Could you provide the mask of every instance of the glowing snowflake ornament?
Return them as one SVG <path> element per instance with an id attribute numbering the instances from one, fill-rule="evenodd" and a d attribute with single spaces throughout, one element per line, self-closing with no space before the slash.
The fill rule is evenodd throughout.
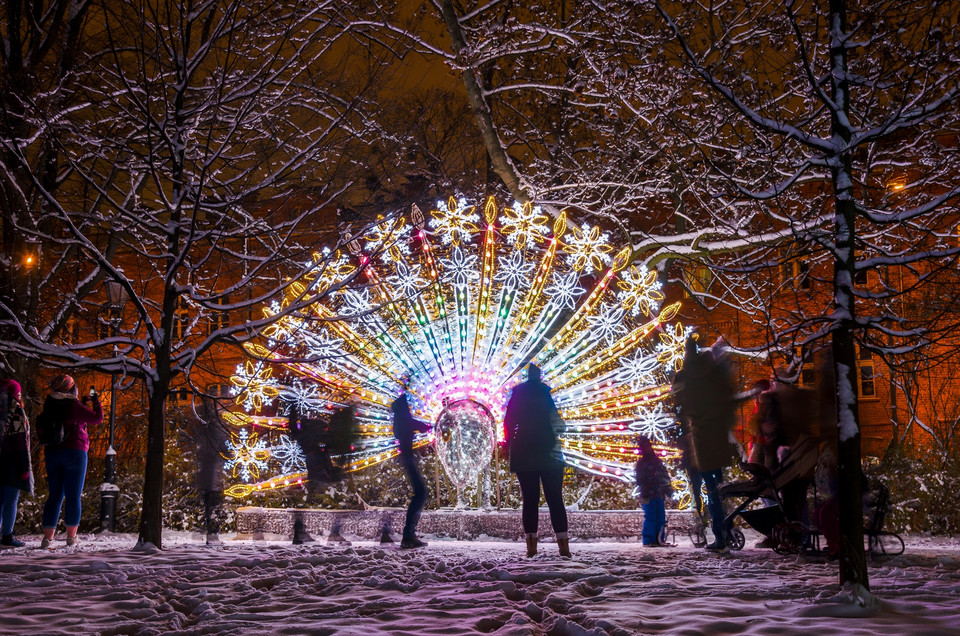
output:
<path id="1" fill-rule="evenodd" d="M 662 286 L 657 280 L 657 275 L 655 271 L 648 271 L 644 268 L 631 267 L 622 273 L 617 286 L 622 290 L 617 295 L 623 307 L 635 316 L 639 313 L 650 316 L 657 310 L 664 297 L 661 291 Z"/>
<path id="2" fill-rule="evenodd" d="M 627 384 L 635 390 L 654 384 L 655 376 L 660 367 L 657 356 L 640 352 L 632 356 L 626 356 L 619 358 L 620 366 L 615 377 L 617 382 Z"/>
<path id="3" fill-rule="evenodd" d="M 520 252 L 516 251 L 511 254 L 495 276 L 495 280 L 502 283 L 505 288 L 512 289 L 516 289 L 528 283 L 531 278 L 530 274 L 534 270 L 535 264 L 525 262 Z"/>
<path id="4" fill-rule="evenodd" d="M 280 464 L 280 471 L 285 474 L 302 472 L 306 471 L 306 461 L 304 453 L 301 447 L 287 435 L 281 435 L 277 443 L 268 450 L 271 458 Z"/>
<path id="5" fill-rule="evenodd" d="M 429 223 L 430 227 L 434 228 L 444 244 L 458 245 L 462 242 L 468 241 L 478 230 L 478 224 L 480 220 L 480 216 L 475 206 L 469 205 L 463 200 L 457 200 L 451 197 L 446 205 L 439 203 Z"/>
<path id="6" fill-rule="evenodd" d="M 559 277 L 545 292 L 559 308 L 575 309 L 577 300 L 587 290 L 579 285 L 579 276 L 577 272 L 570 272 Z"/>
<path id="7" fill-rule="evenodd" d="M 590 274 L 595 270 L 603 269 L 611 260 L 609 253 L 613 250 L 609 243 L 609 237 L 607 233 L 602 233 L 598 227 L 592 227 L 585 223 L 579 227 L 571 226 L 571 234 L 567 240 L 567 247 L 569 255 L 568 260 L 575 270 Z"/>
<path id="8" fill-rule="evenodd" d="M 225 469 L 246 482 L 259 478 L 261 472 L 268 469 L 267 459 L 271 456 L 266 442 L 255 433 L 251 434 L 245 429 L 241 429 L 236 436 L 226 442 L 227 451 L 225 465 Z"/>
<path id="9" fill-rule="evenodd" d="M 465 254 L 459 246 L 452 249 L 451 257 L 440 261 L 444 271 L 443 281 L 458 286 L 465 286 L 479 280 L 480 276 L 476 270 L 477 256 L 470 254 Z"/>
<path id="10" fill-rule="evenodd" d="M 267 365 L 262 361 L 249 361 L 237 366 L 235 375 L 230 378 L 232 386 L 230 390 L 231 395 L 236 396 L 236 404 L 242 404 L 247 411 L 260 412 L 265 406 L 270 404 L 279 392 L 276 381 L 272 378 L 273 368 Z"/>
<path id="11" fill-rule="evenodd" d="M 543 240 L 549 234 L 548 216 L 544 214 L 539 206 L 535 206 L 528 202 L 524 204 L 515 203 L 512 207 L 504 209 L 504 217 L 501 230 L 507 238 L 508 242 L 514 244 L 518 250 L 523 250 L 528 243 L 532 244 Z"/>

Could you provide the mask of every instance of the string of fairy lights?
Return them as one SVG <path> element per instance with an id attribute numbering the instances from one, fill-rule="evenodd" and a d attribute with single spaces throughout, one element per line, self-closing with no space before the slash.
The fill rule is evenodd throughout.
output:
<path id="1" fill-rule="evenodd" d="M 226 469 L 235 482 L 226 492 L 233 497 L 304 483 L 305 461 L 292 447 L 285 417 L 264 415 L 290 407 L 311 418 L 325 418 L 348 403 L 355 405 L 360 437 L 341 462 L 347 472 L 367 469 L 397 455 L 391 427 L 390 405 L 399 393 L 399 377 L 410 374 L 413 415 L 426 421 L 492 428 L 497 440 L 501 440 L 504 406 L 526 363 L 536 362 L 552 389 L 565 426 L 560 436 L 566 463 L 579 470 L 632 483 L 638 435 L 647 435 L 666 458 L 677 453 L 666 444 L 675 419 L 664 403 L 669 391 L 668 376 L 681 364 L 687 329 L 675 321 L 679 303 L 661 307 L 664 298 L 654 272 L 630 265 L 631 249 L 615 250 L 606 231 L 584 224 L 570 224 L 564 212 L 554 219 L 530 203 L 499 208 L 492 197 L 480 208 L 463 199 L 450 198 L 425 215 L 415 206 L 409 214 L 382 218 L 343 252 L 320 251 L 312 257 L 313 273 L 291 288 L 286 297 L 264 308 L 266 315 L 275 315 L 295 299 L 315 299 L 308 312 L 280 317 L 257 344 L 247 345 L 250 359 L 239 366 L 230 381 L 237 408 L 225 417 L 234 432 L 227 444 Z M 473 476 L 492 460 L 489 456 L 471 457 L 460 444 L 457 458 L 441 456 L 451 481 Z M 445 452 L 452 430 L 441 440 L 419 433 L 414 444 Z M 479 407 L 447 419 L 451 405 L 468 403 Z"/>

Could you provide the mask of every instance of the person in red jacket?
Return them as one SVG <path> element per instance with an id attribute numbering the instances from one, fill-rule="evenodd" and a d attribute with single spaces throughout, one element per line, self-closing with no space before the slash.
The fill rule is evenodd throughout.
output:
<path id="1" fill-rule="evenodd" d="M 0 490 L 2 494 L 0 501 L 0 524 L 2 528 L 0 546 L 7 547 L 21 547 L 25 544 L 14 536 L 13 529 L 16 518 L 20 490 L 32 495 L 34 485 L 30 449 L 30 431 L 29 422 L 22 407 L 20 384 L 13 380 L 2 380 L 0 384 L 0 440 Z"/>
<path id="2" fill-rule="evenodd" d="M 81 515 L 81 495 L 85 478 L 89 445 L 88 426 L 101 424 L 103 416 L 103 410 L 98 396 L 93 389 L 82 401 L 78 399 L 78 391 L 73 378 L 67 375 L 59 375 L 50 384 L 51 392 L 45 400 L 42 416 L 49 420 L 62 422 L 64 429 L 64 440 L 57 446 L 45 446 L 45 461 L 49 494 L 44 507 L 42 521 L 43 531 L 42 548 L 48 548 L 53 539 L 63 505 L 67 546 L 79 544 L 77 532 Z"/>

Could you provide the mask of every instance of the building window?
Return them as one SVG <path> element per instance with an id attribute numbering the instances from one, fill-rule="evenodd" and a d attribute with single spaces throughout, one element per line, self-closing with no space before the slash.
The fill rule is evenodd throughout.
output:
<path id="1" fill-rule="evenodd" d="M 714 279 L 713 272 L 707 265 L 700 263 L 688 267 L 683 270 L 683 280 L 687 298 L 696 294 L 702 294 L 708 291 Z"/>
<path id="2" fill-rule="evenodd" d="M 183 407 L 187 405 L 191 395 L 187 388 L 178 388 L 170 391 L 169 396 L 169 402 L 176 407 Z"/>
<path id="3" fill-rule="evenodd" d="M 224 328 L 230 326 L 229 315 L 228 311 L 222 310 L 213 310 L 209 317 L 209 333 L 212 334 L 216 331 Z M 223 296 L 217 299 L 216 304 L 219 306 L 226 306 L 230 304 L 229 296 Z"/>
<path id="4" fill-rule="evenodd" d="M 186 300 L 182 298 L 178 298 L 172 328 L 174 340 L 182 340 L 186 337 L 190 320 Z"/>
<path id="5" fill-rule="evenodd" d="M 226 399 L 231 397 L 230 393 L 231 385 L 227 383 L 221 383 L 217 384 L 207 385 L 205 394 L 215 399 Z"/>
<path id="6" fill-rule="evenodd" d="M 858 361 L 859 397 L 876 397 L 875 378 L 875 367 L 872 352 L 862 347 L 859 350 Z"/>
<path id="7" fill-rule="evenodd" d="M 811 283 L 809 272 L 809 264 L 803 260 L 793 259 L 782 263 L 780 267 L 782 280 L 784 284 L 789 284 L 796 289 L 810 289 Z"/>
<path id="8" fill-rule="evenodd" d="M 79 322 L 75 316 L 71 316 L 65 324 L 63 331 L 62 339 L 68 343 L 75 343 L 79 341 L 80 335 L 80 326 Z"/>
<path id="9" fill-rule="evenodd" d="M 816 379 L 815 364 L 811 356 L 803 354 L 802 350 L 798 348 L 796 351 L 797 358 L 801 360 L 800 372 L 798 378 L 798 385 L 805 387 L 811 387 L 815 386 Z"/>

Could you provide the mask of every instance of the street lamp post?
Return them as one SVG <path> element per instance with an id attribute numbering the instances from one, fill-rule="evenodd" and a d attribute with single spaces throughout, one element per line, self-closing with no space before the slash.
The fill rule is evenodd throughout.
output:
<path id="1" fill-rule="evenodd" d="M 116 413 L 116 372 L 112 372 L 111 376 L 108 448 L 106 452 L 104 466 L 104 480 L 99 489 L 101 497 L 100 524 L 100 531 L 114 532 L 117 499 L 119 494 L 119 488 L 116 484 L 116 452 L 114 448 Z M 118 333 L 123 309 L 127 299 L 127 294 L 121 283 L 111 280 L 106 283 L 108 298 L 107 306 L 110 316 L 111 336 L 116 337 Z M 114 344 L 113 349 L 115 355 L 118 347 Z"/>

